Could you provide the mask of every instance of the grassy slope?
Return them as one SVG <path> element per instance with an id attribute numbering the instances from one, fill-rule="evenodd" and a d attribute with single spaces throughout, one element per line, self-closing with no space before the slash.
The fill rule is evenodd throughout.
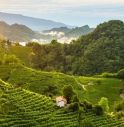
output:
<path id="1" fill-rule="evenodd" d="M 78 83 L 79 81 L 82 85 L 83 83 L 86 89 L 86 91 L 84 91 L 84 98 L 92 102 L 93 103 L 94 103 L 98 102 L 101 97 L 107 97 L 109 99 L 110 105 L 114 104 L 117 101 L 121 100 L 119 93 L 119 90 L 122 88 L 124 88 L 124 81 L 122 80 L 111 78 L 97 78 L 93 77 L 95 78 L 91 77 L 77 77 Z"/>
<path id="2" fill-rule="evenodd" d="M 16 87 L 20 87 L 20 86 L 25 89 L 30 90 L 34 92 L 47 95 L 47 93 L 46 91 L 48 90 L 49 86 L 53 86 L 56 88 L 52 91 L 53 90 L 49 91 L 54 94 L 52 95 L 59 95 L 63 94 L 61 93 L 63 86 L 68 85 L 72 85 L 75 91 L 77 92 L 80 99 L 81 100 L 87 99 L 88 100 L 96 104 L 101 97 L 106 97 L 109 99 L 110 103 L 110 105 L 112 105 L 121 99 L 119 96 L 119 89 L 123 87 L 123 81 L 122 81 L 118 79 L 113 79 L 86 77 L 77 77 L 66 75 L 61 73 L 53 72 L 46 72 L 38 71 L 22 66 L 8 65 L 10 66 L 5 65 L 1 65 L 0 68 L 0 78 L 1 78 L 5 81 L 12 83 Z M 81 86 L 82 83 L 84 85 L 86 90 L 83 90 L 83 88 Z"/>
<path id="3" fill-rule="evenodd" d="M 12 65 L 1 65 L 0 68 L 0 78 L 13 84 L 14 84 L 16 87 L 19 83 L 22 88 L 28 89 L 35 92 L 40 93 L 42 94 L 45 89 L 49 86 L 54 86 L 56 87 L 59 94 L 63 87 L 63 86 L 68 85 L 72 85 L 75 90 L 80 90 L 81 88 L 75 81 L 75 79 L 71 76 L 60 73 L 54 72 L 47 72 L 37 71 L 33 69 L 28 68 L 24 66 L 16 65 L 18 66 Z"/>

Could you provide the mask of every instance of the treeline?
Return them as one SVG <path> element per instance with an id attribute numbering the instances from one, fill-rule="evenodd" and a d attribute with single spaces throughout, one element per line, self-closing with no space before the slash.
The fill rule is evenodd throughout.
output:
<path id="1" fill-rule="evenodd" d="M 81 75 L 91 75 L 98 74 L 104 72 L 116 72 L 124 67 L 124 22 L 117 20 L 111 20 L 113 21 L 106 22 L 102 24 L 98 25 L 94 32 L 85 36 L 80 37 L 77 41 L 73 41 L 69 44 L 61 44 L 54 40 L 49 44 L 44 45 L 40 45 L 35 43 L 30 43 L 26 45 L 32 47 L 33 51 L 34 52 L 30 55 L 31 59 L 32 66 L 35 68 L 48 71 L 58 71 L 70 74 Z"/>

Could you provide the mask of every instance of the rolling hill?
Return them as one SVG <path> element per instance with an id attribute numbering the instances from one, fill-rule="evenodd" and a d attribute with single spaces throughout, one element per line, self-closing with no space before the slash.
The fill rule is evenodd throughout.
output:
<path id="1" fill-rule="evenodd" d="M 107 97 L 110 103 L 111 108 L 113 108 L 113 104 L 121 100 L 119 93 L 120 89 L 123 89 L 123 80 L 116 79 L 112 78 L 86 77 L 71 76 L 63 74 L 64 73 L 50 72 L 39 71 L 20 65 L 1 65 L 0 68 L 0 77 L 1 79 L 10 83 L 16 88 L 20 87 L 34 92 L 40 94 L 42 94 L 48 96 L 53 96 L 60 95 L 62 94 L 62 90 L 65 85 L 72 85 L 72 86 L 77 94 L 81 101 L 85 100 L 85 99 L 95 104 L 99 101 L 101 97 Z M 108 93 L 109 91 L 109 95 Z"/>

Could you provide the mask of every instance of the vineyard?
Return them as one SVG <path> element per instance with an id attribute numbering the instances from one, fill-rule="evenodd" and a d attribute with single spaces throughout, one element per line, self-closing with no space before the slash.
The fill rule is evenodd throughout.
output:
<path id="1" fill-rule="evenodd" d="M 82 120 L 87 119 L 91 120 L 92 124 L 93 122 L 93 127 L 124 127 L 124 119 L 120 119 L 120 120 L 114 117 L 112 117 L 108 115 L 98 116 L 96 115 L 91 111 L 87 112 L 85 112 L 81 114 L 81 118 Z"/>
<path id="2" fill-rule="evenodd" d="M 63 108 L 61 109 L 57 107 L 52 99 L 43 95 L 42 95 L 19 88 L 16 89 L 11 86 L 11 85 L 6 83 L 2 81 L 0 81 L 0 97 L 1 95 L 0 102 L 0 127 L 78 127 L 80 126 L 79 121 L 79 116 L 78 112 L 66 112 Z M 106 116 L 108 115 L 99 116 L 95 115 L 92 111 L 88 111 L 88 112 L 83 111 L 81 114 L 80 118 L 80 122 L 81 121 L 85 119 L 90 119 L 95 127 L 124 127 L 124 120 L 119 120 L 114 117 Z"/>
<path id="3" fill-rule="evenodd" d="M 1 86 L 1 89 L 4 90 L 4 93 L 2 93 L 0 101 L 1 102 L 0 121 L 0 127 L 31 127 L 35 126 L 36 127 L 40 127 L 42 124 L 42 127 L 49 127 L 53 126 L 58 127 L 66 126 L 69 127 L 73 126 L 77 126 L 78 124 L 77 115 L 79 114 L 73 112 L 65 113 L 63 109 L 57 109 L 57 108 L 51 99 L 51 98 L 41 95 L 25 90 L 19 89 L 15 89 Z"/>

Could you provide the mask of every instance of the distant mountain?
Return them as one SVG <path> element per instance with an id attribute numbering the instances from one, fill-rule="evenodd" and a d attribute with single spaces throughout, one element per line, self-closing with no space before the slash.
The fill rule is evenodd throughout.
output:
<path id="1" fill-rule="evenodd" d="M 67 37 L 73 37 L 77 38 L 83 35 L 85 35 L 94 31 L 94 28 L 91 28 L 87 25 L 80 27 L 72 28 L 71 31 L 70 31 L 67 33 L 66 34 Z"/>
<path id="2" fill-rule="evenodd" d="M 42 32 L 49 35 L 52 35 L 53 33 L 53 36 L 57 36 L 57 33 L 59 35 L 63 35 L 58 37 L 60 37 L 60 38 L 64 37 L 69 38 L 78 38 L 83 35 L 85 35 L 91 32 L 93 32 L 94 28 L 90 28 L 88 25 L 84 25 L 86 26 L 71 28 L 73 29 L 66 27 L 54 28 L 50 30 L 46 30 Z M 59 34 L 62 33 L 64 34 Z"/>
<path id="3" fill-rule="evenodd" d="M 0 35 L 6 38 L 7 39 L 11 40 L 12 41 L 29 41 L 34 38 L 39 38 L 40 35 L 33 31 L 31 29 L 24 25 L 15 24 L 11 25 L 8 25 L 8 24 L 4 22 L 0 22 Z"/>
<path id="4" fill-rule="evenodd" d="M 67 33 L 71 31 L 71 28 L 65 27 L 61 27 L 59 28 L 53 28 L 49 30 L 44 30 L 43 33 L 48 33 L 53 31 L 56 32 L 60 32 Z"/>
<path id="5" fill-rule="evenodd" d="M 0 19 L 1 21 L 5 21 L 7 23 L 11 25 L 12 24 L 16 24 L 14 23 L 21 24 L 25 25 L 35 31 L 41 31 L 50 29 L 54 28 L 65 27 L 69 26 L 63 23 L 53 21 L 44 19 L 36 18 L 25 16 L 18 14 L 12 14 L 0 12 Z"/>
<path id="6" fill-rule="evenodd" d="M 45 43 L 43 42 L 49 42 L 53 39 L 57 39 L 61 42 L 69 42 L 73 39 L 75 39 L 81 36 L 81 35 L 85 35 L 93 31 L 94 29 L 89 27 L 88 25 L 85 26 L 72 28 L 71 26 L 66 25 L 62 23 L 52 21 L 43 19 L 34 18 L 21 15 L 17 14 L 12 14 L 0 12 L 0 37 L 3 38 L 5 37 L 6 38 L 13 41 L 22 41 L 26 42 L 31 40 L 33 39 L 37 41 Z"/>

